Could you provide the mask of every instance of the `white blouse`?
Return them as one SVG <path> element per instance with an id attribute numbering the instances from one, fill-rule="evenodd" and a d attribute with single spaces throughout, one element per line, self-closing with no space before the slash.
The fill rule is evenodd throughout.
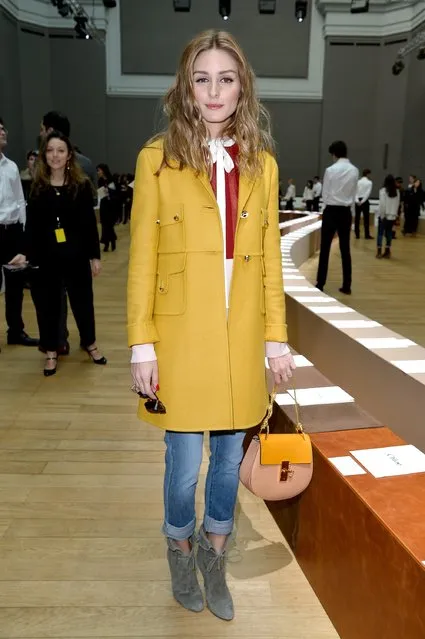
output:
<path id="1" fill-rule="evenodd" d="M 226 172 L 229 173 L 234 169 L 234 163 L 232 158 L 229 154 L 226 149 L 234 144 L 234 140 L 226 138 L 227 139 L 213 139 L 209 141 L 209 146 L 213 163 L 216 163 L 216 198 L 219 209 L 223 232 L 224 244 L 224 260 L 226 309 L 228 309 L 230 288 L 233 269 L 233 259 L 226 259 L 226 195 L 225 191 L 226 179 Z M 141 345 L 133 345 L 132 350 L 131 363 L 139 363 L 153 361 L 157 359 L 153 344 L 145 344 Z M 266 357 L 270 358 L 279 357 L 287 354 L 291 351 L 286 343 L 272 342 L 265 342 Z"/>

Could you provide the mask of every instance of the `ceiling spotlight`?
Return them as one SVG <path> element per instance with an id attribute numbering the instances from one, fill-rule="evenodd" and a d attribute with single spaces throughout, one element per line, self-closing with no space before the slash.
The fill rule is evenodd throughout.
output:
<path id="1" fill-rule="evenodd" d="M 421 47 L 423 48 L 420 48 L 417 55 L 417 59 L 420 60 L 424 60 L 425 58 L 425 47 Z"/>
<path id="2" fill-rule="evenodd" d="M 403 70 L 405 67 L 404 62 L 400 59 L 398 60 L 396 60 L 392 67 L 392 74 L 396 76 L 400 74 Z"/>
<path id="3" fill-rule="evenodd" d="M 189 12 L 191 8 L 191 0 L 173 0 L 174 10 L 174 11 L 179 12 Z"/>
<path id="4" fill-rule="evenodd" d="M 274 14 L 276 9 L 276 0 L 259 0 L 259 13 L 262 14 Z"/>
<path id="5" fill-rule="evenodd" d="M 308 4 L 307 0 L 296 0 L 295 5 L 295 16 L 298 22 L 300 23 L 304 21 L 307 15 L 307 10 Z"/>
<path id="6" fill-rule="evenodd" d="M 67 1 L 68 0 L 51 0 L 52 5 L 56 7 L 60 16 L 65 18 L 66 17 L 70 14 L 70 7 Z"/>
<path id="7" fill-rule="evenodd" d="M 369 0 L 351 0 L 350 13 L 354 14 L 361 13 L 365 13 L 369 11 Z"/>
<path id="8" fill-rule="evenodd" d="M 87 29 L 87 21 L 88 23 L 87 17 L 83 16 L 74 16 L 75 24 L 74 28 L 78 39 L 92 39 Z"/>
<path id="9" fill-rule="evenodd" d="M 219 12 L 222 18 L 227 21 L 229 19 L 231 11 L 231 0 L 219 0 Z"/>

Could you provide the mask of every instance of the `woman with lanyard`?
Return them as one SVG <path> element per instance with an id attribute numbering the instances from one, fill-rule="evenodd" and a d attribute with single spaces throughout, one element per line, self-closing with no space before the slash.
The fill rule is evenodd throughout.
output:
<path id="1" fill-rule="evenodd" d="M 138 417 L 165 430 L 166 451 L 164 488 L 165 512 L 163 532 L 167 540 L 173 595 L 184 608 L 198 613 L 204 606 L 195 568 L 195 557 L 204 579 L 207 606 L 217 616 L 228 621 L 234 617 L 233 603 L 225 578 L 226 556 L 232 532 L 245 430 L 262 422 L 268 403 L 264 363 L 265 353 L 277 384 L 287 380 L 295 366 L 287 342 L 278 217 L 278 173 L 266 114 L 255 95 L 253 71 L 235 40 L 225 32 L 207 31 L 190 42 L 183 53 L 174 85 L 165 97 L 165 110 L 170 123 L 164 134 L 148 142 L 138 157 L 132 213 L 128 295 L 128 337 L 132 352 L 133 389 L 141 396 Z M 203 452 L 204 431 L 209 431 L 210 456 L 205 495 L 205 513 L 199 533 L 195 538 L 195 493 Z"/>
<path id="2" fill-rule="evenodd" d="M 96 345 L 92 277 L 98 275 L 101 269 L 99 240 L 93 204 L 93 193 L 89 180 L 85 177 L 76 161 L 74 152 L 69 139 L 59 132 L 52 132 L 47 137 L 36 166 L 36 171 L 27 208 L 27 217 L 25 231 L 26 259 L 33 268 L 32 284 L 40 332 L 40 343 L 46 355 L 44 375 L 50 377 L 56 373 L 60 323 L 62 286 L 65 285 L 80 335 L 80 345 L 88 353 L 95 364 L 106 365 L 106 361 Z"/>

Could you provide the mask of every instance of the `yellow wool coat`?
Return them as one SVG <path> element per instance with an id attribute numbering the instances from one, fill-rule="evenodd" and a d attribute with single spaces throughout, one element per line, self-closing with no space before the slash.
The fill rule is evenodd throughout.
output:
<path id="1" fill-rule="evenodd" d="M 219 209 L 207 175 L 198 175 L 191 169 L 165 168 L 155 175 L 163 160 L 162 141 L 157 141 L 143 148 L 138 157 L 131 217 L 131 241 L 128 286 L 128 345 L 154 343 L 159 369 L 160 398 L 167 410 L 166 415 L 152 415 L 146 412 L 143 399 L 139 403 L 138 414 L 140 418 L 164 429 L 185 432 L 214 431 L 248 428 L 259 423 L 265 415 L 268 399 L 265 376 L 265 341 L 287 342 L 278 217 L 278 172 L 275 159 L 265 152 L 263 175 L 254 181 L 240 176 L 237 226 L 235 236 L 234 261 L 228 316 L 226 311 L 223 232 Z"/>

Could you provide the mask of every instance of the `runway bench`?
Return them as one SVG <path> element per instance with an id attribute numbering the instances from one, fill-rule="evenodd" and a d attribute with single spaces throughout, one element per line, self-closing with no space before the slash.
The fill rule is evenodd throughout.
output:
<path id="1" fill-rule="evenodd" d="M 354 458 L 350 451 L 402 445 L 406 443 L 364 410 L 343 389 L 334 385 L 303 357 L 297 356 L 298 366 L 296 378 L 302 421 L 305 429 L 311 436 L 314 454 L 314 472 L 312 482 L 303 495 L 287 502 L 268 502 L 268 507 L 293 550 L 297 560 L 342 639 L 423 639 L 425 632 L 425 473 L 391 477 L 376 478 L 359 463 L 360 475 L 344 475 L 329 459 L 337 457 Z M 293 432 L 295 416 L 292 397 L 281 387 L 271 423 L 272 432 Z M 273 379 L 268 372 L 270 389 Z"/>

